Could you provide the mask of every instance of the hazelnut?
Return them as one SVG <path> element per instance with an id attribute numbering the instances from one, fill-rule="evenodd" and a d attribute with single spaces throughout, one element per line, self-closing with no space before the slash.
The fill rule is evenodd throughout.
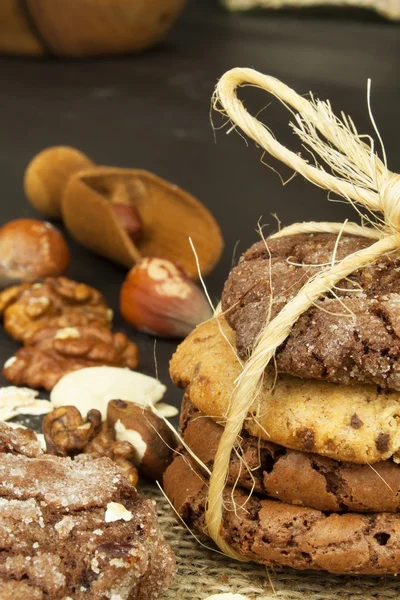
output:
<path id="1" fill-rule="evenodd" d="M 175 437 L 164 421 L 149 408 L 145 408 L 132 402 L 120 400 L 113 400 L 108 403 L 107 416 L 107 423 L 115 432 L 116 440 L 120 442 L 129 442 L 135 450 L 133 461 L 137 467 L 140 474 L 149 479 L 160 480 L 165 470 L 172 460 L 173 456 L 173 451 L 177 444 Z"/>
<path id="2" fill-rule="evenodd" d="M 204 294 L 185 273 L 182 269 L 170 261 L 154 257 L 144 259 L 129 272 L 122 286 L 120 294 L 120 310 L 123 317 L 138 329 L 145 332 L 168 337 L 185 337 L 196 326 L 212 316 L 212 312 Z"/>
<path id="3" fill-rule="evenodd" d="M 116 203 L 112 202 L 112 207 L 114 211 L 118 217 L 121 224 L 129 235 L 133 242 L 137 241 L 140 233 L 142 229 L 142 222 L 139 213 L 136 208 L 132 205 L 120 203 Z"/>
<path id="4" fill-rule="evenodd" d="M 92 167 L 93 163 L 85 154 L 73 148 L 65 146 L 49 147 L 42 151 L 33 158 L 26 169 L 24 177 L 24 191 L 30 203 L 40 212 L 50 217 L 57 218 L 61 218 L 61 199 L 64 188 L 67 182 L 72 175 L 82 170 Z"/>
<path id="5" fill-rule="evenodd" d="M 16 219 L 6 224 L 0 228 L 0 274 L 11 281 L 30 281 L 51 276 L 59 276 L 67 269 L 70 259 L 69 249 L 62 234 L 53 226 L 49 223 L 34 219 Z"/>

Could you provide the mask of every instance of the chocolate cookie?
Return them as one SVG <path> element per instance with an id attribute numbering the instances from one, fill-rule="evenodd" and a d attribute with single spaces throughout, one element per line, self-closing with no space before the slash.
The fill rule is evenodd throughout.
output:
<path id="1" fill-rule="evenodd" d="M 17 286 L 6 290 L 0 294 L 0 308 L 3 315 L 5 329 L 15 340 L 26 341 L 38 330 L 43 327 L 54 327 L 58 328 L 73 327 L 92 324 L 103 327 L 109 327 L 112 319 L 112 312 L 108 307 L 101 293 L 87 285 L 73 281 L 64 277 L 48 278 L 41 283 Z"/>
<path id="2" fill-rule="evenodd" d="M 400 390 L 400 253 L 382 257 L 376 264 L 355 272 L 335 286 L 334 293 L 329 293 L 298 319 L 289 337 L 275 355 L 278 371 L 301 377 L 320 379 L 341 384 L 376 384 L 384 388 Z M 290 299 L 294 297 L 307 280 L 332 261 L 335 252 L 338 260 L 371 244 L 371 239 L 342 235 L 337 245 L 337 234 L 302 234 L 267 240 L 256 244 L 246 252 L 231 273 L 225 285 L 222 297 L 222 307 L 229 324 L 237 332 L 236 343 L 241 357 L 248 356 L 271 308 L 271 318 L 275 317 Z"/>
<path id="3" fill-rule="evenodd" d="M 340 386 L 323 381 L 306 380 L 281 374 L 275 383 L 275 373 L 271 370 L 265 376 L 263 385 L 245 423 L 245 428 L 250 434 L 295 450 L 312 452 L 339 460 L 357 463 L 374 463 L 394 457 L 397 461 L 400 448 L 400 392 L 383 391 L 375 386 L 360 385 L 354 386 Z M 222 318 L 212 320 L 201 325 L 184 340 L 173 357 L 170 366 L 171 376 L 176 385 L 187 389 L 193 404 L 204 414 L 223 420 L 235 391 L 235 382 L 241 371 L 241 365 L 234 353 L 235 335 Z"/>
<path id="4" fill-rule="evenodd" d="M 299 569 L 314 569 L 346 574 L 382 574 L 399 573 L 400 536 L 400 515 L 385 513 L 365 515 L 352 513 L 342 514 L 325 514 L 317 510 L 290 505 L 279 501 L 261 499 L 231 488 L 226 488 L 224 499 L 223 522 L 221 533 L 224 539 L 247 560 L 271 566 L 281 566 Z M 164 488 L 175 509 L 191 529 L 205 534 L 204 510 L 208 486 L 183 457 L 178 456 L 164 474 Z"/>
<path id="5" fill-rule="evenodd" d="M 39 449 L 36 457 L 29 457 L 21 444 L 21 454 L 17 454 L 19 441 L 14 437 L 22 434 L 5 426 L 0 429 L 0 448 L 13 447 L 13 453 L 0 453 L 0 540 L 2 551 L 0 555 L 0 587 L 2 600 L 12 600 L 26 598 L 38 600 L 99 600 L 106 598 L 125 598 L 131 600 L 149 600 L 158 597 L 169 586 L 174 570 L 174 558 L 171 550 L 158 530 L 153 503 L 141 497 L 109 459 L 93 459 L 85 455 L 74 460 L 40 454 Z"/>
<path id="6" fill-rule="evenodd" d="M 4 366 L 3 371 L 4 377 L 15 385 L 25 385 L 35 388 L 43 388 L 50 391 L 63 375 L 67 373 L 87 367 L 104 365 L 134 369 L 138 366 L 138 348 L 121 333 L 113 333 L 104 326 L 87 325 L 60 329 L 53 327 L 43 327 L 31 335 L 25 346 L 16 352 L 15 356 L 8 360 Z"/>
<path id="7" fill-rule="evenodd" d="M 287 503 L 317 509 L 322 511 L 389 512 L 400 512 L 400 466 L 389 460 L 378 463 L 373 466 L 339 462 L 316 454 L 294 451 L 257 438 L 242 430 L 239 448 L 231 453 L 227 485 L 255 492 L 260 496 L 269 496 Z M 212 471 L 215 456 L 223 429 L 220 425 L 197 410 L 186 396 L 182 405 L 181 428 L 184 440 L 198 458 Z"/>
<path id="8" fill-rule="evenodd" d="M 34 458 L 43 454 L 43 450 L 37 437 L 34 431 L 30 429 L 14 428 L 5 423 L 0 420 L 0 456 L 5 453 L 22 455 L 30 458 Z"/>

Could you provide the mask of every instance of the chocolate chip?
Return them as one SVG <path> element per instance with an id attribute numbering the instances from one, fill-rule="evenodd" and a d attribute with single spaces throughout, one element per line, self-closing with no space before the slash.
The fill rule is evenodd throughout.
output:
<path id="1" fill-rule="evenodd" d="M 383 546 L 386 545 L 391 536 L 390 535 L 390 534 L 384 532 L 380 532 L 376 534 L 375 533 L 374 537 L 377 541 L 379 545 Z"/>
<path id="2" fill-rule="evenodd" d="M 109 542 L 101 544 L 97 548 L 97 552 L 104 552 L 116 558 L 126 556 L 130 551 L 134 547 L 130 544 L 121 542 Z"/>
<path id="3" fill-rule="evenodd" d="M 389 433 L 380 433 L 377 438 L 376 437 L 375 443 L 377 450 L 381 452 L 385 452 L 388 451 L 389 447 L 389 443 L 390 437 Z"/>
<path id="4" fill-rule="evenodd" d="M 351 417 L 350 423 L 352 428 L 356 429 L 360 429 L 363 425 L 364 424 L 362 420 L 360 419 L 356 413 L 354 413 Z"/>
<path id="5" fill-rule="evenodd" d="M 310 451 L 314 448 L 315 440 L 315 436 L 314 432 L 310 429 L 306 428 L 303 428 L 298 430 L 296 434 L 297 436 L 301 441 L 303 447 L 305 451 Z"/>

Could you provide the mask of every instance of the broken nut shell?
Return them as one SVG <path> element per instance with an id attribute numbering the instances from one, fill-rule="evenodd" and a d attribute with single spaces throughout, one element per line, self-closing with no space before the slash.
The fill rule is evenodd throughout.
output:
<path id="1" fill-rule="evenodd" d="M 190 194 L 177 186 L 151 173 L 141 170 L 106 167 L 95 167 L 78 173 L 69 180 L 64 191 L 62 201 L 62 211 L 64 223 L 71 234 L 76 240 L 91 250 L 129 268 L 145 256 L 158 256 L 178 263 L 193 278 L 198 278 L 198 270 L 195 258 L 189 242 L 191 238 L 197 253 L 201 274 L 206 275 L 214 268 L 220 257 L 223 247 L 223 242 L 220 229 L 214 218 L 205 206 Z M 124 204 L 129 204 L 135 207 L 140 217 L 142 227 L 138 239 L 134 242 L 112 206 L 116 203 L 121 203 L 121 197 Z"/>
<path id="2" fill-rule="evenodd" d="M 161 418 L 156 415 L 151 409 L 124 400 L 113 400 L 108 403 L 107 418 L 108 426 L 115 431 L 116 440 L 122 442 L 129 442 L 135 449 L 135 456 L 133 460 L 141 475 L 148 479 L 161 480 L 162 474 L 173 459 L 173 451 L 177 445 L 175 436 Z"/>

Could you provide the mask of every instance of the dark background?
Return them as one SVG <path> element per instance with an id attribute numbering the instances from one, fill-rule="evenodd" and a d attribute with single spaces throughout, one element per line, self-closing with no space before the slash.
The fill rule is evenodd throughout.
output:
<path id="1" fill-rule="evenodd" d="M 372 133 L 366 106 L 367 77 L 372 78 L 372 100 L 374 115 L 385 143 L 390 169 L 400 171 L 398 140 L 400 130 L 399 27 L 365 11 L 305 11 L 265 12 L 261 14 L 231 15 L 217 8 L 211 0 L 193 0 L 165 42 L 155 50 L 141 56 L 97 60 L 67 61 L 0 58 L 0 127 L 1 223 L 17 217 L 38 216 L 25 200 L 22 185 L 23 172 L 31 157 L 46 146 L 62 144 L 74 146 L 85 152 L 98 163 L 147 169 L 188 189 L 210 208 L 220 223 L 227 244 L 221 262 L 206 282 L 212 298 L 217 301 L 232 263 L 234 246 L 238 242 L 237 255 L 257 239 L 256 227 L 258 219 L 277 227 L 270 213 L 277 213 L 284 224 L 302 220 L 340 220 L 353 213 L 342 204 L 328 202 L 326 193 L 297 177 L 284 188 L 277 175 L 260 163 L 261 151 L 234 134 L 226 136 L 224 131 L 217 132 L 215 144 L 209 116 L 211 95 L 217 79 L 228 69 L 237 66 L 248 66 L 278 77 L 302 94 L 311 90 L 321 99 L 330 98 L 336 112 L 343 110 L 352 116 L 360 132 Z M 153 338 L 135 333 L 118 315 L 118 291 L 125 274 L 123 269 L 86 251 L 69 240 L 74 257 L 67 275 L 100 288 L 115 311 L 115 328 L 122 330 L 138 342 L 141 352 L 141 370 L 154 376 Z M 275 101 L 261 113 L 280 141 L 296 148 L 296 141 L 287 126 L 288 113 Z M 156 350 L 160 380 L 168 383 L 168 361 L 175 347 L 175 343 L 158 340 Z M 1 333 L 0 362 L 12 355 L 18 345 Z M 265 107 L 272 99 L 261 92 L 253 92 L 251 102 L 253 111 Z M 181 393 L 171 387 L 166 401 L 179 405 Z M 281 168 L 282 175 L 291 175 Z"/>

